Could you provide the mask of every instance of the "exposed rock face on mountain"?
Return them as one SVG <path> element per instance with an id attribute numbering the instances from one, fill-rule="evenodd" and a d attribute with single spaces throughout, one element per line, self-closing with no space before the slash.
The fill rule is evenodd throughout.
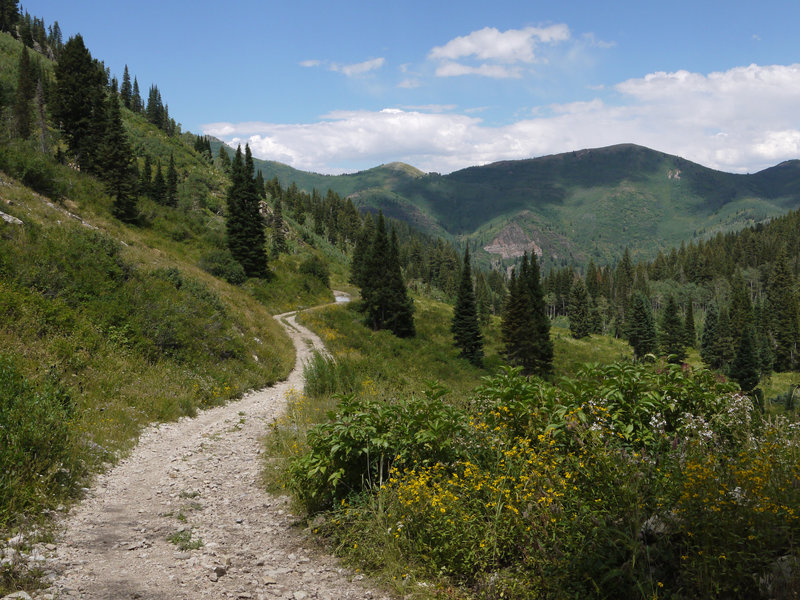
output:
<path id="1" fill-rule="evenodd" d="M 542 257 L 542 250 L 516 222 L 511 222 L 503 228 L 499 234 L 492 240 L 490 244 L 484 247 L 484 250 L 490 253 L 499 255 L 504 259 L 516 258 L 520 257 L 525 253 L 535 252 L 537 256 Z"/>

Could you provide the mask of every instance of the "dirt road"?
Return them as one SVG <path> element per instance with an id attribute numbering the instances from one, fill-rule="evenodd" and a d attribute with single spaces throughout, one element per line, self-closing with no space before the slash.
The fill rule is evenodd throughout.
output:
<path id="1" fill-rule="evenodd" d="M 323 349 L 321 339 L 295 321 L 294 312 L 276 316 L 293 339 L 297 352 L 297 362 L 287 381 L 247 395 L 243 399 L 176 422 L 157 425 L 145 431 L 132 454 L 98 479 L 86 498 L 71 511 L 47 566 L 58 575 L 51 588 L 38 595 L 43 598 L 175 600 L 180 599 L 318 599 L 379 598 L 381 594 L 362 585 L 361 577 L 338 565 L 336 560 L 311 549 L 314 544 L 294 525 L 296 518 L 288 512 L 287 498 L 271 496 L 261 488 L 261 442 L 268 424 L 284 410 L 286 393 L 292 388 L 302 389 L 302 366 L 314 349 Z"/>

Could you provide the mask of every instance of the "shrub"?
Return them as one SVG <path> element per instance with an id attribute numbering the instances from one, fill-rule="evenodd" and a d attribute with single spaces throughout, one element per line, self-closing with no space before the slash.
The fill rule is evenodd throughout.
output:
<path id="1" fill-rule="evenodd" d="M 313 254 L 304 260 L 299 267 L 299 272 L 316 278 L 322 282 L 327 287 L 329 287 L 329 283 L 330 273 L 328 265 L 324 260 L 315 254 Z"/>
<path id="2" fill-rule="evenodd" d="M 218 249 L 212 251 L 207 254 L 200 260 L 199 265 L 205 271 L 234 285 L 241 285 L 247 278 L 245 272 L 242 266 L 227 249 Z"/>
<path id="3" fill-rule="evenodd" d="M 35 386 L 22 376 L 10 358 L 0 355 L 0 469 L 0 525 L 6 525 L 33 507 L 41 507 L 44 497 L 50 503 L 58 502 L 70 493 L 74 484 L 83 474 L 83 468 L 78 457 L 79 451 L 75 446 L 70 431 L 73 403 L 69 394 L 57 382 L 49 380 L 41 386 Z"/>

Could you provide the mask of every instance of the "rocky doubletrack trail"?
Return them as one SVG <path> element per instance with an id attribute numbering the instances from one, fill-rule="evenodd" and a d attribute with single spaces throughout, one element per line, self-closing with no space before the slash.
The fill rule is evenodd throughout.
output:
<path id="1" fill-rule="evenodd" d="M 314 350 L 324 350 L 321 339 L 295 321 L 295 312 L 276 316 L 294 341 L 298 359 L 288 379 L 223 406 L 201 412 L 197 417 L 148 427 L 129 456 L 98 478 L 83 501 L 70 512 L 45 568 L 53 574 L 51 587 L 36 595 L 41 598 L 174 600 L 179 599 L 321 599 L 380 598 L 382 593 L 366 588 L 361 576 L 339 565 L 336 560 L 315 548 L 315 542 L 296 525 L 297 518 L 289 512 L 288 498 L 270 495 L 262 488 L 262 440 L 268 425 L 283 412 L 290 389 L 302 389 L 303 366 Z"/>

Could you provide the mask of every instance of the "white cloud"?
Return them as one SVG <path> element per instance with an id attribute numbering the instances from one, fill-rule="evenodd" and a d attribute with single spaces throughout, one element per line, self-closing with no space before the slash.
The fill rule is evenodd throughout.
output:
<path id="1" fill-rule="evenodd" d="M 553 43 L 569 39 L 570 33 L 566 25 L 560 24 L 542 28 L 532 27 L 502 32 L 495 28 L 487 27 L 464 36 L 456 37 L 443 46 L 433 48 L 429 54 L 429 59 L 453 61 L 468 57 L 511 64 L 517 62 L 531 63 L 536 60 L 535 49 L 538 43 Z"/>
<path id="2" fill-rule="evenodd" d="M 350 171 L 396 160 L 404 161 L 424 170 L 443 172 L 499 160 L 516 159 L 625 142 L 636 143 L 690 159 L 706 166 L 734 172 L 756 171 L 786 159 L 800 158 L 800 64 L 764 66 L 752 65 L 706 75 L 684 71 L 654 73 L 619 83 L 612 89 L 614 104 L 599 98 L 564 104 L 536 107 L 525 118 L 504 126 L 489 126 L 478 117 L 450 112 L 439 113 L 434 105 L 410 110 L 357 111 L 335 112 L 309 124 L 221 123 L 204 126 L 204 132 L 231 142 L 249 142 L 255 156 L 281 161 L 298 168 L 328 173 Z"/>
<path id="3" fill-rule="evenodd" d="M 349 77 L 357 76 L 381 68 L 385 63 L 385 58 L 380 57 L 380 58 L 373 59 L 358 63 L 345 65 L 334 63 L 330 65 L 330 70 L 337 72 L 340 72 Z"/>
<path id="4" fill-rule="evenodd" d="M 321 61 L 319 60 L 306 60 L 301 62 L 300 61 L 300 66 L 308 68 L 311 67 L 316 67 L 321 65 Z"/>

